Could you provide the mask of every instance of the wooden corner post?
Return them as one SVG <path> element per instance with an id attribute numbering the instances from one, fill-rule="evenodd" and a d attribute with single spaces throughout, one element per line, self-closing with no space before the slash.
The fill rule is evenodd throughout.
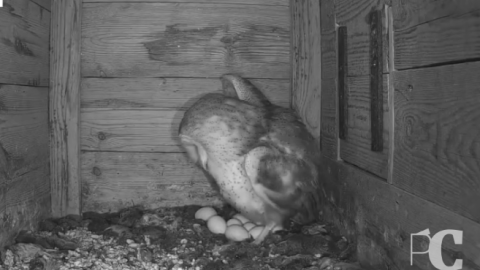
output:
<path id="1" fill-rule="evenodd" d="M 80 82 L 81 76 L 80 71 L 81 20 L 82 0 L 52 0 L 51 7 L 50 62 L 50 84 L 49 107 L 50 139 L 50 163 L 52 216 L 58 217 L 70 214 L 81 214 L 80 148 L 80 131 L 79 127 L 80 105 Z"/>

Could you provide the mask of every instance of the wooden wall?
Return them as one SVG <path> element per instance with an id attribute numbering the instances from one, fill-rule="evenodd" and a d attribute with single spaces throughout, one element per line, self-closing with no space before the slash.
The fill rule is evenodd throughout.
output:
<path id="1" fill-rule="evenodd" d="M 112 211 L 134 204 L 142 204 L 148 207 L 170 206 L 189 204 L 212 204 L 219 203 L 203 175 L 186 158 L 176 136 L 179 122 L 185 109 L 203 94 L 219 90 L 221 86 L 219 78 L 223 73 L 237 73 L 252 80 L 259 87 L 277 104 L 290 106 L 290 21 L 288 0 L 216 1 L 212 0 L 192 1 L 127 1 L 83 0 L 82 30 L 81 133 L 83 210 Z"/>
<path id="2" fill-rule="evenodd" d="M 0 11 L 0 186 L 0 248 L 9 243 L 20 229 L 31 229 L 35 227 L 40 219 L 50 214 L 49 152 L 48 114 L 49 52 L 50 1 L 30 0 L 5 0 Z"/>
<path id="3" fill-rule="evenodd" d="M 463 245 L 455 245 L 450 236 L 443 240 L 442 256 L 446 265 L 452 265 L 455 259 L 463 259 L 463 270 L 480 269 L 480 86 L 478 72 L 480 65 L 479 41 L 480 37 L 480 2 L 471 0 L 452 1 L 408 0 L 399 1 L 369 0 L 321 0 L 320 13 L 313 14 L 305 1 L 292 0 L 292 16 L 299 18 L 321 17 L 320 23 L 299 22 L 309 29 L 300 31 L 298 25 L 292 24 L 293 36 L 298 40 L 313 39 L 304 35 L 321 29 L 321 66 L 309 65 L 306 74 L 321 74 L 321 125 L 319 138 L 324 158 L 324 204 L 323 215 L 326 221 L 332 221 L 356 243 L 358 258 L 367 269 L 435 269 L 426 255 L 414 255 L 410 266 L 410 244 L 415 251 L 427 250 L 428 238 L 410 240 L 410 234 L 429 229 L 432 235 L 442 230 L 454 229 L 463 231 Z M 383 78 L 384 146 L 382 151 L 376 152 L 371 151 L 370 92 L 369 15 L 372 10 L 382 10 L 383 56 Z M 341 79 L 345 81 L 347 97 L 347 137 L 339 140 L 339 107 L 338 86 Z M 347 45 L 345 51 L 339 52 L 338 26 L 347 26 Z M 343 52 L 347 55 L 347 70 L 345 78 L 339 78 L 338 61 Z M 311 42 L 307 48 L 295 48 L 294 55 L 307 50 L 306 55 L 316 52 L 319 48 Z M 297 101 L 298 112 L 306 111 L 305 105 Z M 317 89 L 305 87 L 301 91 L 319 93 Z"/>
<path id="4" fill-rule="evenodd" d="M 321 103 L 321 47 L 320 24 L 320 3 L 317 1 L 296 1 L 291 4 L 291 10 L 292 44 L 291 48 L 292 68 L 292 106 L 302 118 L 306 124 L 310 132 L 319 138 L 321 129 L 320 112 L 322 108 Z"/>

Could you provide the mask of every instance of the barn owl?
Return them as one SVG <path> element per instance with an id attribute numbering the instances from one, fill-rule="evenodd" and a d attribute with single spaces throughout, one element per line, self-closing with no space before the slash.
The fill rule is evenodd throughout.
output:
<path id="1" fill-rule="evenodd" d="M 233 74 L 226 74 L 221 77 L 223 93 L 210 93 L 203 96 L 190 107 L 185 113 L 179 127 L 179 138 L 189 158 L 201 168 L 226 202 L 254 223 L 264 226 L 262 231 L 253 243 L 257 245 L 263 242 L 272 230 L 282 230 L 286 221 L 304 224 L 314 221 L 318 214 L 320 189 L 318 168 L 319 154 L 315 140 L 293 110 L 275 105 L 269 101 L 263 93 L 248 80 Z"/>

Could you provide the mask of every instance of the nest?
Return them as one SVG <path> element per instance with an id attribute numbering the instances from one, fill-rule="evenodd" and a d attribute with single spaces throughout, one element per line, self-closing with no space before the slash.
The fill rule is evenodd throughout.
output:
<path id="1" fill-rule="evenodd" d="M 127 208 L 115 213 L 100 214 L 93 212 L 87 212 L 80 216 L 71 215 L 57 219 L 48 219 L 40 222 L 38 232 L 22 231 L 16 238 L 16 243 L 6 248 L 1 257 L 2 261 L 0 269 L 49 269 L 147 269 L 202 270 L 244 269 L 261 270 L 284 269 L 293 270 L 298 269 L 321 270 L 361 270 L 359 266 L 353 263 L 354 248 L 344 238 L 332 233 L 333 229 L 328 225 L 314 224 L 300 228 L 291 228 L 287 231 L 270 234 L 261 245 L 255 246 L 250 243 L 254 240 L 239 242 L 231 242 L 222 234 L 213 234 L 206 228 L 206 221 L 195 219 L 194 214 L 201 206 L 186 206 L 171 208 L 161 208 L 153 210 L 146 210 L 140 207 Z M 216 209 L 219 215 L 227 219 L 236 213 L 227 206 L 221 209 Z"/>

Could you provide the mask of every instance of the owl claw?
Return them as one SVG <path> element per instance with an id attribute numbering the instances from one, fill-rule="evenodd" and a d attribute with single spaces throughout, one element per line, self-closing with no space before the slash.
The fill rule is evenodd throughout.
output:
<path id="1" fill-rule="evenodd" d="M 268 235 L 272 229 L 277 225 L 273 223 L 271 223 L 266 225 L 258 236 L 252 243 L 254 245 L 260 245 Z"/>
<path id="2" fill-rule="evenodd" d="M 261 244 L 263 240 L 259 240 L 258 238 L 252 242 L 252 245 L 256 245 L 257 246 Z"/>

